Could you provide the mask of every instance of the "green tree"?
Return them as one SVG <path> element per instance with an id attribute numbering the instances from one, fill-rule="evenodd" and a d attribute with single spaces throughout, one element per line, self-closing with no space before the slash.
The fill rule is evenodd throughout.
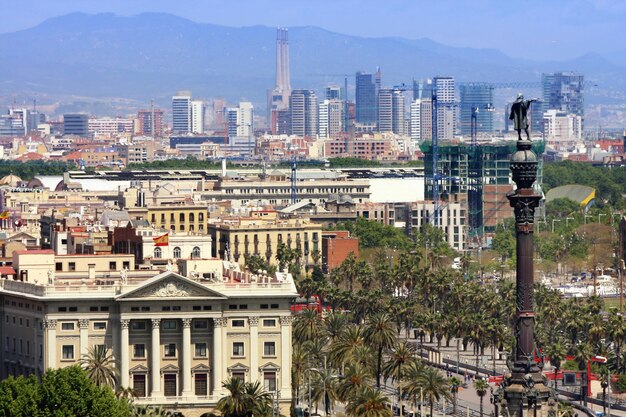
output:
<path id="1" fill-rule="evenodd" d="M 380 380 L 382 372 L 382 365 L 383 353 L 392 347 L 396 342 L 396 334 L 391 319 L 387 313 L 380 313 L 369 318 L 366 324 L 365 332 L 364 334 L 366 342 L 370 344 L 376 349 L 377 353 L 376 380 L 378 389 L 380 387 Z"/>
<path id="2" fill-rule="evenodd" d="M 106 345 L 94 345 L 89 348 L 87 353 L 80 359 L 80 364 L 97 386 L 107 386 L 113 388 L 115 388 L 118 382 L 118 377 L 119 373 L 116 367 L 115 361 L 112 354 L 109 354 Z"/>
<path id="3" fill-rule="evenodd" d="M 474 383 L 474 387 L 476 391 L 476 393 L 479 397 L 480 401 L 480 417 L 483 417 L 483 403 L 485 395 L 486 395 L 489 388 L 489 385 L 487 381 L 483 379 L 477 379 Z"/>
<path id="4" fill-rule="evenodd" d="M 359 391 L 353 399 L 349 401 L 346 407 L 346 412 L 349 417 L 392 417 L 392 413 L 388 404 L 390 400 L 379 391 L 368 387 Z"/>
<path id="5" fill-rule="evenodd" d="M 545 208 L 546 216 L 552 217 L 556 217 L 560 218 L 568 216 L 570 213 L 575 212 L 581 209 L 580 204 L 568 198 L 558 198 L 546 203 Z"/>
<path id="6" fill-rule="evenodd" d="M 429 405 L 430 415 L 433 416 L 433 404 L 441 399 L 439 398 L 445 398 L 451 401 L 451 395 L 449 389 L 448 381 L 446 379 L 437 369 L 430 367 L 425 367 L 419 378 L 419 383 L 421 386 L 424 399 L 426 399 Z"/>
<path id="7" fill-rule="evenodd" d="M 462 382 L 459 378 L 455 376 L 456 377 L 450 377 L 448 381 L 448 383 L 450 387 L 453 398 L 453 410 L 452 414 L 456 416 L 457 404 L 457 396 L 459 389 L 459 388 L 462 384 Z"/>
<path id="8" fill-rule="evenodd" d="M 36 376 L 32 375 L 29 377 L 20 376 L 16 378 L 10 376 L 6 379 L 0 382 L 0 415 L 4 416 L 21 417 L 39 416 L 40 388 Z"/>

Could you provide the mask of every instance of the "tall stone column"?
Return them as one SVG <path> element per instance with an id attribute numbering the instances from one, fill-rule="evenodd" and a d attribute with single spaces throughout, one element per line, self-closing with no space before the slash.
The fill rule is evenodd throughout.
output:
<path id="1" fill-rule="evenodd" d="M 222 318 L 216 318 L 212 320 L 214 325 L 213 330 L 213 348 L 211 354 L 213 369 L 213 379 L 212 383 L 213 387 L 213 395 L 219 395 L 222 391 L 222 367 L 223 359 L 228 354 L 223 349 L 223 337 L 222 332 L 226 325 L 226 319 Z"/>
<path id="2" fill-rule="evenodd" d="M 184 396 L 192 395 L 192 384 L 191 361 L 192 350 L 191 343 L 191 327 L 192 319 L 184 318 L 182 321 L 182 376 L 182 385 L 183 389 L 182 394 Z"/>
<path id="3" fill-rule="evenodd" d="M 162 396 L 160 384 L 161 380 L 160 373 L 161 364 L 160 339 L 160 319 L 152 319 L 151 350 L 151 397 L 158 397 Z"/>
<path id="4" fill-rule="evenodd" d="M 86 354 L 87 356 L 89 346 L 88 341 L 88 334 L 89 320 L 85 319 L 79 320 L 80 346 L 80 356 L 81 360 Z"/>
<path id="5" fill-rule="evenodd" d="M 130 350 L 129 341 L 129 328 L 130 320 L 122 319 L 120 322 L 121 333 L 120 344 L 120 378 L 121 386 L 125 388 L 129 387 L 129 348 Z"/>
<path id="6" fill-rule="evenodd" d="M 285 316 L 280 317 L 281 333 L 281 362 L 280 385 L 281 398 L 289 398 L 291 395 L 291 347 L 292 339 L 291 335 L 292 325 L 292 316 Z"/>
<path id="7" fill-rule="evenodd" d="M 44 324 L 46 331 L 45 343 L 46 351 L 47 351 L 45 367 L 44 371 L 48 369 L 53 369 L 57 367 L 57 343 L 56 336 L 57 320 L 45 320 Z"/>
<path id="8" fill-rule="evenodd" d="M 533 231 L 535 210 L 542 196 L 532 188 L 537 178 L 538 162 L 536 154 L 531 150 L 532 144 L 531 140 L 517 140 L 517 150 L 511 157 L 510 164 L 513 180 L 517 186 L 516 190 L 506 195 L 514 211 L 516 226 L 516 253 L 517 257 L 516 274 L 516 299 L 515 342 L 512 361 L 509 365 L 510 371 L 500 388 L 494 395 L 493 401 L 498 415 L 522 416 L 555 415 L 556 411 L 555 393 L 547 385 L 546 380 L 541 371 L 543 364 L 534 361 L 537 354 L 534 336 L 535 319 L 533 297 L 534 299 Z"/>
<path id="9" fill-rule="evenodd" d="M 255 382 L 259 380 L 259 349 L 258 332 L 259 316 L 254 316 L 249 318 L 250 338 L 250 345 L 248 350 L 250 357 L 250 382 Z"/>

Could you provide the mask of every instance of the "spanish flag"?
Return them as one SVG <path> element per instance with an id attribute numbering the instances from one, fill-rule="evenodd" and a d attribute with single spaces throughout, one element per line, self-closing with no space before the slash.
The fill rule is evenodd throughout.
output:
<path id="1" fill-rule="evenodd" d="M 153 238 L 153 239 L 155 246 L 168 246 L 169 244 L 169 234 L 166 233 L 166 234 L 156 237 Z"/>

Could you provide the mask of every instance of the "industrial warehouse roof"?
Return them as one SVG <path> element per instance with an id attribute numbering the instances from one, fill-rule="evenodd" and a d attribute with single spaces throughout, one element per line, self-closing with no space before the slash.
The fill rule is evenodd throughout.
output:
<path id="1" fill-rule="evenodd" d="M 546 203 L 560 198 L 567 198 L 576 202 L 584 207 L 594 200 L 596 191 L 594 188 L 587 186 L 575 184 L 570 184 L 550 189 L 546 195 Z"/>

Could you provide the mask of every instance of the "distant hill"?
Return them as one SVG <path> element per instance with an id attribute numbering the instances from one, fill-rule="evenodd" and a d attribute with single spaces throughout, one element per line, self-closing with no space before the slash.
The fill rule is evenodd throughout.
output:
<path id="1" fill-rule="evenodd" d="M 48 20 L 30 29 L 0 35 L 0 95 L 29 91 L 55 95 L 94 97 L 124 97 L 145 101 L 153 97 L 164 100 L 179 89 L 191 89 L 197 97 L 223 96 L 234 101 L 245 97 L 264 107 L 266 90 L 274 85 L 275 29 L 262 26 L 234 28 L 210 24 L 202 24 L 168 14 L 150 13 L 129 17 L 106 14 L 91 15 L 76 13 Z M 383 73 L 383 84 L 391 85 L 440 74 L 453 75 L 460 81 L 538 81 L 542 71 L 579 70 L 599 84 L 626 91 L 626 70 L 596 54 L 588 54 L 567 62 L 534 62 L 512 58 L 497 50 L 449 47 L 428 39 L 410 40 L 399 38 L 367 38 L 345 35 L 310 26 L 289 28 L 292 88 L 321 88 L 330 83 L 343 83 L 343 78 L 335 74 L 354 74 L 357 70 L 372 71 L 379 65 Z"/>

